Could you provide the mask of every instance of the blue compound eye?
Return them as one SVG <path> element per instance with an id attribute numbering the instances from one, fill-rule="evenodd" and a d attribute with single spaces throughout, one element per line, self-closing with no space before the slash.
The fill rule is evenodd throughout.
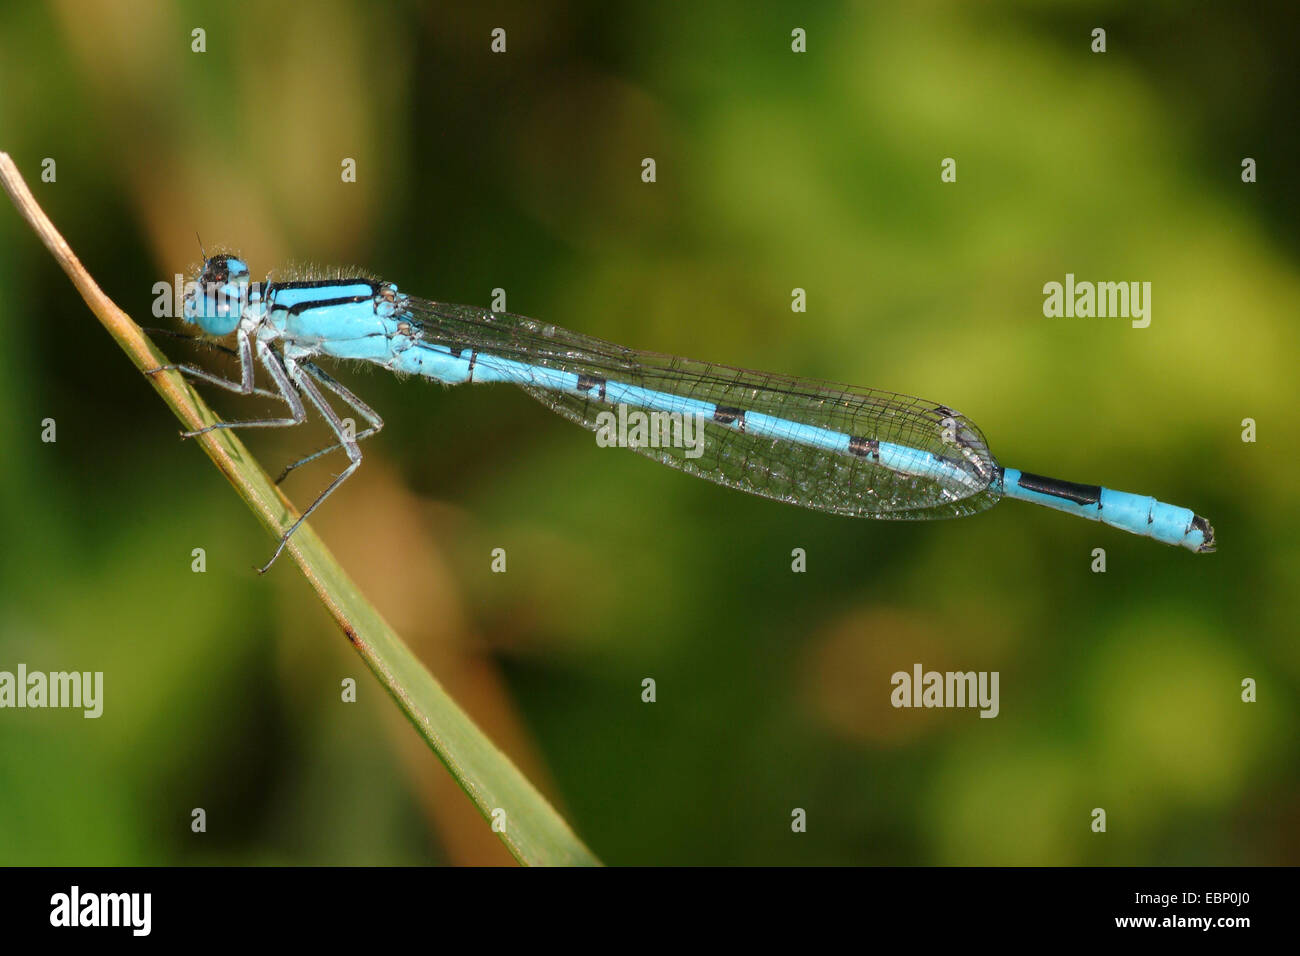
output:
<path id="1" fill-rule="evenodd" d="M 183 316 L 186 321 L 197 324 L 209 335 L 224 336 L 233 332 L 238 326 L 249 297 L 249 266 L 236 256 L 218 255 L 207 260 L 185 299 Z"/>

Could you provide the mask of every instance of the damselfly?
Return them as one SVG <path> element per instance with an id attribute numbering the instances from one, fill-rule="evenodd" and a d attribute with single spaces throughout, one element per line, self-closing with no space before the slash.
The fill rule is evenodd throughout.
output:
<path id="1" fill-rule="evenodd" d="M 638 451 L 681 470 L 739 490 L 825 512 L 882 519 L 929 519 L 974 515 L 1006 497 L 1040 504 L 1199 553 L 1214 551 L 1214 531 L 1204 517 L 1153 498 L 1049 478 L 998 465 L 977 426 L 950 407 L 886 391 L 762 373 L 618 346 L 522 316 L 418 299 L 387 282 L 357 277 L 251 283 L 249 265 L 233 255 L 208 257 L 185 298 L 183 317 L 212 337 L 233 336 L 241 373 L 235 382 L 190 365 L 165 366 L 188 376 L 244 395 L 266 392 L 254 386 L 256 364 L 265 368 L 289 414 L 282 417 L 215 424 L 187 436 L 221 428 L 285 427 L 304 423 L 309 402 L 333 430 L 338 442 L 290 465 L 282 474 L 340 448 L 350 462 L 284 534 L 262 573 L 270 568 L 300 524 L 357 469 L 362 459 L 360 442 L 382 429 L 381 416 L 316 364 L 318 357 L 363 361 L 448 384 L 510 382 L 579 425 L 595 430 L 605 427 L 613 410 L 692 418 L 701 430 L 701 445 L 678 442 L 633 443 Z M 359 432 L 330 405 L 326 390 L 361 416 L 367 425 Z"/>

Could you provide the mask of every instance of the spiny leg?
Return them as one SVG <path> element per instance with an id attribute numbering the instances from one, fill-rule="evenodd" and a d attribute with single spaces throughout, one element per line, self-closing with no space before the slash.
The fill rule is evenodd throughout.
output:
<path id="1" fill-rule="evenodd" d="M 245 393 L 242 379 L 244 366 L 241 361 L 241 381 L 237 382 L 220 378 L 191 365 L 168 365 L 145 370 L 144 374 L 151 376 L 164 371 L 178 371 L 241 394 L 249 394 L 267 398 L 282 399 L 281 394 L 256 387 Z M 161 335 L 189 342 L 197 347 L 239 358 L 242 354 L 236 350 L 201 335 L 160 328 L 146 328 L 142 330 L 151 335 Z"/>
<path id="2" fill-rule="evenodd" d="M 377 433 L 383 428 L 384 422 L 378 414 L 352 392 L 313 363 L 305 362 L 299 366 L 340 398 L 370 423 L 369 427 L 354 436 L 357 443 Z M 321 449 L 285 467 L 275 480 L 275 484 L 280 484 L 290 472 L 301 466 L 343 447 L 341 441 Z"/>
<path id="3" fill-rule="evenodd" d="M 199 347 L 224 353 L 233 357 L 238 357 L 238 351 L 215 341 L 205 335 L 185 332 L 171 329 L 155 327 L 142 327 L 142 331 L 151 336 L 162 336 L 189 342 Z"/>
<path id="4" fill-rule="evenodd" d="M 219 422 L 194 431 L 182 433 L 183 437 L 194 437 L 219 429 L 289 427 L 306 422 L 306 411 L 298 392 L 277 355 L 266 342 L 258 341 L 256 346 L 259 359 L 273 379 L 279 392 L 278 397 L 288 405 L 292 417 L 288 417 L 232 422 Z M 244 369 L 244 379 L 250 391 L 253 374 L 251 359 L 245 363 L 241 350 L 241 365 Z M 247 339 L 241 336 L 241 348 Z"/>
<path id="5" fill-rule="evenodd" d="M 253 393 L 255 368 L 253 362 L 253 349 L 248 333 L 241 330 L 238 334 L 238 356 L 240 364 L 240 378 L 238 382 L 224 378 L 193 365 L 185 364 L 168 365 L 145 370 L 144 374 L 151 376 L 167 371 L 176 371 L 239 394 L 248 395 Z"/>
<path id="6" fill-rule="evenodd" d="M 362 457 L 357 438 L 349 438 L 343 422 L 321 393 L 313 381 L 302 373 L 302 368 L 290 357 L 286 357 L 285 362 L 289 369 L 294 384 L 318 410 L 327 423 L 340 439 L 339 443 L 347 453 L 350 462 L 347 468 L 339 474 L 298 518 L 282 536 L 278 546 L 268 562 L 258 571 L 262 574 L 266 573 L 282 553 L 290 538 L 306 520 L 360 465 Z"/>

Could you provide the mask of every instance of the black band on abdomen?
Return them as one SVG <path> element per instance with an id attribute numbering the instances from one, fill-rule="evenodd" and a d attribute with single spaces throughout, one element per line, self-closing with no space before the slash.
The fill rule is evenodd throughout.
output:
<path id="1" fill-rule="evenodd" d="M 1086 485 L 1043 476 L 1025 472 L 1021 472 L 1018 485 L 1027 490 L 1062 498 L 1081 505 L 1093 505 L 1099 503 L 1102 490 L 1100 486 Z"/>

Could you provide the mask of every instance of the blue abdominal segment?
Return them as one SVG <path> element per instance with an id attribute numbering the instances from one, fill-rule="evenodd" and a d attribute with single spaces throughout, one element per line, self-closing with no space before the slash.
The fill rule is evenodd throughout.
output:
<path id="1" fill-rule="evenodd" d="M 1214 551 L 1214 532 L 1208 521 L 1188 509 L 1167 504 L 1150 497 L 1094 486 L 1072 483 L 1007 468 L 1003 472 L 1001 492 L 1006 497 L 1026 501 L 1069 513 L 1168 544 L 1184 547 L 1199 554 Z"/>

